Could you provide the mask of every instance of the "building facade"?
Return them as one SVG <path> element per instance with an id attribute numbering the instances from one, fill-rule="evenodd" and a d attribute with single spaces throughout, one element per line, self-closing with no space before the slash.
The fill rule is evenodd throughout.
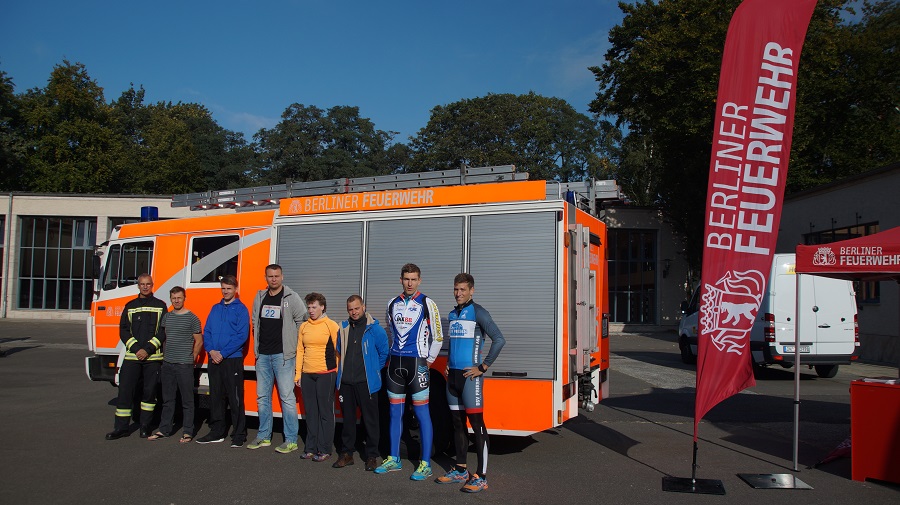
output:
<path id="1" fill-rule="evenodd" d="M 658 209 L 623 205 L 612 205 L 597 212 L 608 227 L 607 241 L 609 258 L 610 322 L 614 329 L 633 331 L 669 330 L 676 328 L 681 317 L 680 303 L 689 297 L 692 287 L 688 274 L 687 261 L 684 254 L 684 242 L 663 219 Z"/>
<path id="2" fill-rule="evenodd" d="M 116 225 L 140 221 L 142 207 L 157 207 L 160 220 L 199 214 L 186 208 L 171 208 L 169 197 L 114 195 L 90 195 L 9 193 L 0 196 L 0 256 L 2 263 L 0 270 L 0 317 L 54 319 L 84 319 L 88 316 L 94 288 L 93 256 L 94 246 L 105 241 Z M 202 213 L 234 212 L 229 210 L 215 210 Z"/>

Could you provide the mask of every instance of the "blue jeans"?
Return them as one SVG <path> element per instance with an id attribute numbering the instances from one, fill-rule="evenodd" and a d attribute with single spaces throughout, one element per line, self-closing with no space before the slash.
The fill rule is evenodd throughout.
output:
<path id="1" fill-rule="evenodd" d="M 257 438 L 271 440 L 272 436 L 273 417 L 272 408 L 273 385 L 277 385 L 277 390 L 281 404 L 285 442 L 296 443 L 298 438 L 298 430 L 299 426 L 296 397 L 294 390 L 295 385 L 294 380 L 296 358 L 285 360 L 283 354 L 257 356 L 256 366 L 257 382 L 257 400 L 259 419 L 259 429 Z"/>

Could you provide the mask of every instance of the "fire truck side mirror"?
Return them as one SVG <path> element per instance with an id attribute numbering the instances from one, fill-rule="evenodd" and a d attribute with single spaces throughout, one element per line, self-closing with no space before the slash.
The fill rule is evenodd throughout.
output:
<path id="1" fill-rule="evenodd" d="M 94 254 L 92 264 L 92 273 L 94 279 L 99 279 L 100 274 L 101 270 L 101 258 L 99 254 Z"/>

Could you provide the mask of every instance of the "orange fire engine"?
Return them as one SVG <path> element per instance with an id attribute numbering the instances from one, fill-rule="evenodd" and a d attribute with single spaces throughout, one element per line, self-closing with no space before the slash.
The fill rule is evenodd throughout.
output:
<path id="1" fill-rule="evenodd" d="M 369 312 L 384 324 L 386 303 L 401 290 L 399 268 L 408 261 L 422 267 L 421 290 L 436 301 L 444 318 L 453 306 L 453 276 L 469 271 L 476 279 L 475 300 L 489 310 L 506 338 L 506 345 L 484 382 L 485 422 L 492 434 L 526 435 L 555 427 L 608 396 L 607 253 L 605 224 L 575 204 L 559 191 L 577 186 L 526 180 L 528 175 L 508 166 L 292 184 L 176 196 L 172 205 L 196 208 L 235 207 L 236 213 L 121 225 L 98 250 L 99 278 L 88 324 L 88 343 L 95 355 L 85 359 L 89 378 L 115 382 L 123 354 L 118 327 L 123 305 L 138 294 L 137 277 L 146 271 L 153 276 L 157 296 L 168 303 L 168 290 L 177 284 L 187 289 L 186 307 L 204 320 L 211 306 L 221 299 L 219 278 L 232 273 L 239 279 L 239 291 L 249 308 L 253 295 L 265 286 L 264 267 L 272 262 L 284 266 L 284 283 L 301 294 L 317 290 L 328 298 L 331 319 L 345 319 L 343 305 L 349 294 L 362 294 Z M 256 415 L 253 344 L 244 349 L 246 413 Z M 445 348 L 432 370 L 433 415 L 444 390 Z M 197 369 L 198 392 L 207 391 L 205 365 Z M 278 402 L 272 402 L 276 417 L 281 414 Z M 298 412 L 303 412 L 298 390 Z"/>

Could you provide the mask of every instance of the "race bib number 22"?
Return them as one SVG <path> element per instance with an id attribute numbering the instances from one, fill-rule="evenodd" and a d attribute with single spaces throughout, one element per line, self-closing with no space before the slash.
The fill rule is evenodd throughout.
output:
<path id="1" fill-rule="evenodd" d="M 261 312 L 261 317 L 271 319 L 281 319 L 281 306 L 277 305 L 263 305 Z"/>

